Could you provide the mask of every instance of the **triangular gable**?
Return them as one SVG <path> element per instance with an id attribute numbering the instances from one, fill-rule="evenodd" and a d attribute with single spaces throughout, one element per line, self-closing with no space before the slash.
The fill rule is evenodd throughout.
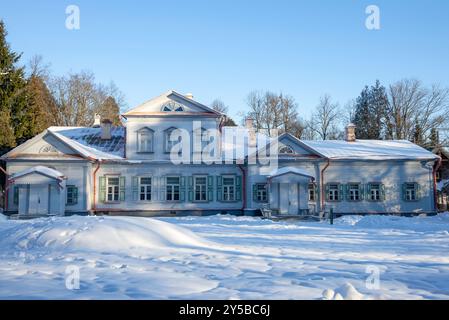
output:
<path id="1" fill-rule="evenodd" d="M 160 115 L 165 114 L 170 116 L 188 114 L 200 114 L 213 116 L 217 117 L 222 115 L 221 113 L 183 95 L 171 90 L 159 96 L 149 100 L 123 114 L 124 118 L 131 116 L 156 115 Z M 182 111 L 176 112 L 167 112 L 163 111 L 165 106 L 182 106 Z"/>
<path id="2" fill-rule="evenodd" d="M 66 143 L 57 138 L 52 132 L 48 130 L 44 130 L 43 132 L 6 153 L 1 158 L 5 159 L 12 158 L 17 158 L 33 156 L 34 157 L 48 157 L 65 158 L 69 157 L 78 158 L 85 156 L 79 152 Z"/>
<path id="3" fill-rule="evenodd" d="M 322 156 L 319 154 L 314 150 L 310 148 L 305 145 L 298 139 L 292 135 L 288 133 L 285 133 L 280 136 L 279 136 L 278 140 L 279 150 L 281 150 L 283 146 L 287 146 L 289 147 L 293 150 L 293 154 L 295 155 L 308 156 Z"/>

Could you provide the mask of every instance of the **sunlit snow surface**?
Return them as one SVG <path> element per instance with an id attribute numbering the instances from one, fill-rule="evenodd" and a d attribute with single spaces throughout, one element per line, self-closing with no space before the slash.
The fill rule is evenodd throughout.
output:
<path id="1" fill-rule="evenodd" d="M 449 299 L 449 214 L 433 217 L 419 217 L 413 218 L 376 216 L 339 218 L 333 227 L 325 222 L 274 222 L 258 218 L 225 216 L 170 218 L 96 217 L 77 217 L 51 218 L 23 221 L 6 220 L 0 214 L 0 298 L 9 299 L 275 299 Z M 80 290 L 66 289 L 66 270 L 67 266 L 78 266 L 80 273 Z M 380 272 L 379 289 L 373 288 L 367 280 L 372 274 L 369 270 L 377 268 Z"/>

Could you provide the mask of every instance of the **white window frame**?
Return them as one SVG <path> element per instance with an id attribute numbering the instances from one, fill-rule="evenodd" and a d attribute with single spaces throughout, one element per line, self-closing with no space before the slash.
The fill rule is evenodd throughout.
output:
<path id="1" fill-rule="evenodd" d="M 335 202 L 340 201 L 341 199 L 340 188 L 340 184 L 336 183 L 329 183 L 328 186 L 328 201 Z M 331 189 L 331 186 L 336 186 L 336 189 Z"/>
<path id="2" fill-rule="evenodd" d="M 179 176 L 167 176 L 165 177 L 166 181 L 166 187 L 165 185 L 166 193 L 166 201 L 169 202 L 179 202 L 181 198 L 181 177 Z M 175 178 L 179 179 L 177 184 L 172 183 L 168 183 L 169 178 Z M 178 199 L 175 199 L 176 193 L 178 197 Z M 176 190 L 176 186 L 177 188 L 177 193 Z M 169 200 L 169 196 L 170 194 L 170 198 Z"/>
<path id="3" fill-rule="evenodd" d="M 172 127 L 167 129 L 164 132 L 164 139 L 165 139 L 164 143 L 165 153 L 171 153 L 173 146 L 181 142 L 177 141 L 173 141 L 170 139 L 171 133 L 175 130 L 177 130 L 177 128 Z"/>
<path id="4" fill-rule="evenodd" d="M 152 176 L 142 176 L 138 177 L 138 188 L 139 186 L 138 193 L 138 200 L 143 202 L 145 201 L 150 202 L 148 201 L 152 201 L 153 197 L 153 180 Z M 142 179 L 150 179 L 150 184 L 146 183 L 142 183 Z M 150 199 L 148 199 L 148 187 L 149 189 L 149 193 Z M 142 187 L 144 188 L 144 192 L 142 192 Z M 144 195 L 144 199 L 142 199 L 142 195 Z"/>
<path id="5" fill-rule="evenodd" d="M 259 202 L 268 202 L 268 187 L 266 183 L 256 183 L 256 201 Z M 259 188 L 262 187 L 264 188 Z"/>
<path id="6" fill-rule="evenodd" d="M 138 152 L 143 153 L 152 153 L 153 151 L 154 137 L 154 132 L 148 128 L 143 128 L 138 131 Z M 147 141 L 150 141 L 146 143 L 142 143 L 142 139 L 143 135 L 148 136 Z"/>
<path id="7" fill-rule="evenodd" d="M 349 201 L 353 202 L 357 202 L 362 200 L 361 197 L 361 188 L 360 183 L 348 183 L 349 187 L 348 188 L 349 197 Z M 355 189 L 354 186 L 357 186 Z"/>
<path id="8" fill-rule="evenodd" d="M 115 203 L 120 202 L 120 176 L 105 176 L 106 180 L 106 202 L 111 203 Z M 110 184 L 110 179 L 117 179 L 117 184 Z M 111 195 L 111 199 L 109 199 L 110 194 Z M 117 197 L 117 199 L 115 199 L 115 194 Z M 111 187 L 111 191 L 110 193 L 110 189 Z"/>
<path id="9" fill-rule="evenodd" d="M 223 175 L 222 178 L 222 201 L 225 202 L 234 202 L 236 198 L 236 176 L 232 175 Z M 229 178 L 233 178 L 233 182 L 232 186 L 231 184 L 226 185 L 224 180 Z M 231 187 L 233 192 L 231 192 L 230 193 Z"/>
<path id="10" fill-rule="evenodd" d="M 381 201 L 381 183 L 369 183 L 369 187 L 370 191 L 369 196 L 369 200 L 372 201 L 376 202 Z"/>
<path id="11" fill-rule="evenodd" d="M 208 176 L 206 175 L 194 175 L 193 178 L 193 201 L 196 202 L 207 202 L 208 200 Z M 197 179 L 205 179 L 204 184 L 197 184 Z M 197 199 L 197 187 L 201 188 L 200 189 L 199 191 L 200 193 L 200 199 Z M 204 198 L 201 197 L 201 195 L 204 195 Z"/>
<path id="12" fill-rule="evenodd" d="M 405 192 L 406 192 L 405 196 L 405 200 L 408 201 L 416 201 L 418 200 L 417 193 L 417 187 L 416 183 L 406 183 L 406 185 Z M 413 189 L 407 187 L 411 186 L 409 185 L 413 185 Z"/>

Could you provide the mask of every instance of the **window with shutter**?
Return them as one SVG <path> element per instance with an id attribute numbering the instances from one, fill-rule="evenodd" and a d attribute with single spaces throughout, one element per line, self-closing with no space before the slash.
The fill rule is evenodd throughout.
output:
<path id="1" fill-rule="evenodd" d="M 78 202 L 78 189 L 76 186 L 72 185 L 67 185 L 67 191 L 66 204 L 69 205 L 76 205 Z"/>

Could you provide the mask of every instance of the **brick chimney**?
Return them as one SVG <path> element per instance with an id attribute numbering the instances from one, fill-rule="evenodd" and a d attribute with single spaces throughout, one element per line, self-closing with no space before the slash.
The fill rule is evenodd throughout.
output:
<path id="1" fill-rule="evenodd" d="M 104 140 L 109 140 L 112 138 L 111 131 L 112 127 L 112 123 L 109 119 L 105 119 L 101 121 L 101 139 Z"/>
<path id="2" fill-rule="evenodd" d="M 351 123 L 347 125 L 345 129 L 345 140 L 348 142 L 355 142 L 356 140 L 356 136 L 355 132 L 356 126 L 352 123 Z"/>

